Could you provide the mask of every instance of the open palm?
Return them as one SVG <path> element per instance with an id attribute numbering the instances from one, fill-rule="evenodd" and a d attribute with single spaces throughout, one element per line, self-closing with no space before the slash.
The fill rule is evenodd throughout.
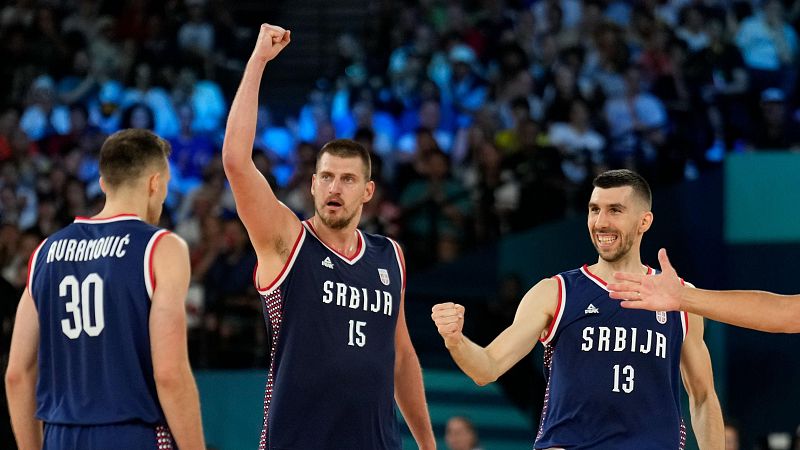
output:
<path id="1" fill-rule="evenodd" d="M 633 309 L 644 309 L 656 311 L 669 311 L 680 310 L 682 293 L 684 288 L 682 280 L 678 276 L 676 271 L 672 266 L 669 260 L 665 249 L 660 249 L 658 257 L 661 268 L 661 273 L 656 275 L 649 275 L 630 273 L 615 273 L 614 277 L 619 281 L 608 285 L 611 298 L 623 300 L 620 306 Z"/>

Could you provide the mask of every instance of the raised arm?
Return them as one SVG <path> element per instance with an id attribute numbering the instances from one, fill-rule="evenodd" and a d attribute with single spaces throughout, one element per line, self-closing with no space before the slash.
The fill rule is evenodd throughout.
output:
<path id="1" fill-rule="evenodd" d="M 683 382 L 689 396 L 689 403 L 693 428 L 700 450 L 724 450 L 724 427 L 720 404 L 715 391 L 710 355 L 703 339 L 704 326 L 702 317 L 689 313 L 688 333 L 683 345 L 681 355 L 681 371 Z"/>
<path id="2" fill-rule="evenodd" d="M 667 256 L 666 250 L 661 249 L 658 256 L 662 271 L 660 275 L 644 275 L 628 273 L 618 273 L 614 275 L 618 282 L 609 284 L 612 298 L 621 299 L 623 307 L 635 309 L 645 309 L 657 311 L 683 310 L 715 320 L 733 325 L 767 332 L 800 333 L 800 295 L 781 295 L 763 291 L 723 291 L 705 290 L 683 285 Z"/>
<path id="3" fill-rule="evenodd" d="M 445 341 L 446 346 L 457 365 L 479 385 L 485 385 L 494 381 L 531 351 L 545 329 L 550 323 L 557 305 L 558 291 L 558 282 L 554 279 L 546 279 L 539 282 L 527 292 L 521 301 L 512 324 L 484 348 L 471 341 L 462 334 L 465 307 L 450 302 L 433 306 L 432 318 Z"/>
<path id="4" fill-rule="evenodd" d="M 233 192 L 238 214 L 247 230 L 251 241 L 259 257 L 261 271 L 265 271 L 265 277 L 277 274 L 286 258 L 281 259 L 280 254 L 288 255 L 288 251 L 300 231 L 301 224 L 294 214 L 278 200 L 265 178 L 257 169 L 252 159 L 252 152 L 256 129 L 259 90 L 262 76 L 267 63 L 277 56 L 290 42 L 290 32 L 278 26 L 263 24 L 254 49 L 245 69 L 241 82 L 232 104 L 228 118 L 222 152 L 224 169 Z"/>
<path id="5" fill-rule="evenodd" d="M 5 376 L 5 381 L 8 404 L 13 430 L 19 450 L 40 449 L 43 443 L 42 424 L 35 416 L 36 408 L 36 385 L 38 370 L 39 320 L 33 300 L 26 287 L 18 306 L 12 338 L 8 366 Z"/>
<path id="6" fill-rule="evenodd" d="M 195 450 L 205 449 L 200 412 L 199 397 L 188 358 L 185 305 L 185 300 L 189 284 L 190 270 L 188 248 L 184 241 L 174 234 L 167 234 L 161 239 L 154 251 L 154 266 L 155 286 L 152 297 L 149 324 L 154 375 L 159 399 L 172 434 L 180 449 Z"/>

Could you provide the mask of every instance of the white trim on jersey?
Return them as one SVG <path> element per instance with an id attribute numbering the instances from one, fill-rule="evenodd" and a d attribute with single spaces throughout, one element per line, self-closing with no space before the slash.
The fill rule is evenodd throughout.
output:
<path id="1" fill-rule="evenodd" d="M 544 345 L 548 345 L 557 333 L 558 327 L 563 316 L 566 306 L 566 284 L 561 274 L 555 276 L 559 286 L 559 291 L 560 297 L 558 301 L 556 316 L 553 319 L 552 325 L 548 331 L 548 335 L 544 339 L 540 340 Z"/>
<path id="2" fill-rule="evenodd" d="M 400 282 L 401 290 L 405 290 L 405 280 L 406 276 L 405 272 L 405 268 L 403 264 L 402 259 L 400 255 L 400 247 L 398 243 L 392 239 L 387 237 L 393 246 L 398 265 L 400 270 L 401 278 Z"/>
<path id="3" fill-rule="evenodd" d="M 678 311 L 680 315 L 682 330 L 683 334 L 683 338 L 685 341 L 688 331 L 688 313 L 683 311 Z"/>
<path id="4" fill-rule="evenodd" d="M 152 265 L 151 264 L 152 258 L 151 254 L 155 250 L 155 246 L 160 237 L 170 232 L 169 230 L 161 229 L 154 233 L 149 240 L 144 253 L 143 264 L 144 276 L 145 284 L 149 299 L 152 298 L 155 283 Z"/>
<path id="5" fill-rule="evenodd" d="M 349 259 L 340 253 L 328 246 L 316 233 L 312 225 L 307 220 L 301 223 L 309 232 L 312 235 L 324 246 L 339 258 L 350 265 L 353 265 L 361 259 L 365 253 L 367 243 L 361 231 L 356 229 L 360 244 L 360 251 L 351 259 Z"/>
<path id="6" fill-rule="evenodd" d="M 106 218 L 96 219 L 84 217 L 76 217 L 73 223 L 96 224 L 103 224 L 117 222 L 121 221 L 134 220 L 142 221 L 141 217 L 131 214 L 123 214 L 115 216 Z"/>
<path id="7" fill-rule="evenodd" d="M 34 251 L 30 258 L 27 277 L 27 287 L 30 295 L 32 296 L 33 279 L 34 271 L 38 255 L 43 247 L 48 238 L 46 238 L 40 243 Z"/>
<path id="8" fill-rule="evenodd" d="M 584 275 L 597 285 L 603 289 L 608 292 L 610 292 L 607 287 L 603 282 L 602 280 L 588 270 L 586 266 L 581 266 L 580 270 Z"/>
<path id="9" fill-rule="evenodd" d="M 300 234 L 295 242 L 288 259 L 278 276 L 267 288 L 263 289 L 258 286 L 258 278 L 257 267 L 254 275 L 256 288 L 260 295 L 267 296 L 280 286 L 289 274 L 300 252 L 300 250 L 304 242 L 307 232 L 305 227 L 301 227 Z"/>

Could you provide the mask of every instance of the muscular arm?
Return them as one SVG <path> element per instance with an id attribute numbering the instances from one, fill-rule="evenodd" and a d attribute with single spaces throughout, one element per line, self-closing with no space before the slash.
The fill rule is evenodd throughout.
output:
<path id="1" fill-rule="evenodd" d="M 238 213 L 248 232 L 251 241 L 259 258 L 259 277 L 268 283 L 278 274 L 283 265 L 287 252 L 281 250 L 290 248 L 300 230 L 301 224 L 289 209 L 280 203 L 264 177 L 257 169 L 252 159 L 252 151 L 256 128 L 259 91 L 262 75 L 268 61 L 272 60 L 290 41 L 290 33 L 282 28 L 264 24 L 261 28 L 256 45 L 245 69 L 240 85 L 232 103 L 227 123 L 222 153 L 224 169 L 233 193 Z"/>
<path id="2" fill-rule="evenodd" d="M 704 290 L 691 287 L 687 287 L 683 289 L 681 309 L 721 322 L 756 330 L 774 333 L 800 333 L 800 295 L 783 295 L 762 291 L 720 291 Z"/>
<path id="3" fill-rule="evenodd" d="M 665 249 L 660 249 L 658 256 L 662 271 L 660 275 L 646 275 L 627 273 L 617 273 L 613 276 L 619 281 L 609 284 L 611 297 L 622 300 L 622 306 L 628 308 L 661 311 L 683 310 L 715 320 L 737 326 L 768 332 L 800 333 L 800 295 L 781 295 L 763 291 L 719 291 L 698 289 L 692 286 L 684 286 L 670 262 Z"/>
<path id="4" fill-rule="evenodd" d="M 485 385 L 494 381 L 532 350 L 545 329 L 551 322 L 557 304 L 558 286 L 556 279 L 545 279 L 538 283 L 526 293 L 521 301 L 512 324 L 484 348 L 467 339 L 462 333 L 464 314 L 463 306 L 447 303 L 434 306 L 432 317 L 436 323 L 439 331 L 445 340 L 445 344 L 457 365 L 479 385 Z"/>
<path id="5" fill-rule="evenodd" d="M 703 339 L 703 318 L 689 313 L 688 333 L 683 345 L 681 355 L 681 371 L 684 385 L 689 395 L 691 418 L 694 432 L 701 450 L 724 450 L 724 427 L 721 409 L 715 390 L 711 363 L 709 353 Z"/>
<path id="6" fill-rule="evenodd" d="M 8 367 L 6 372 L 5 379 L 8 405 L 13 429 L 19 450 L 40 449 L 43 444 L 42 423 L 35 418 L 36 406 L 36 397 L 35 392 L 38 373 L 38 364 L 39 326 L 38 315 L 32 298 L 27 288 L 21 297 L 17 311 L 11 344 Z"/>
<path id="7" fill-rule="evenodd" d="M 173 436 L 181 449 L 205 449 L 200 412 L 199 397 L 188 359 L 186 329 L 185 300 L 189 284 L 190 270 L 188 249 L 184 241 L 172 233 L 164 236 L 155 248 L 154 259 L 155 291 L 153 292 L 149 323 L 152 359 L 158 397 Z"/>

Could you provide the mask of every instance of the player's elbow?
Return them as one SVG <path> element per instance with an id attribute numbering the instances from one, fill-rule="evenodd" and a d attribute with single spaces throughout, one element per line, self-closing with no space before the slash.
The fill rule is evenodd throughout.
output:
<path id="1" fill-rule="evenodd" d="M 239 170 L 244 166 L 248 159 L 243 155 L 239 154 L 234 150 L 229 147 L 231 146 L 223 145 L 222 153 L 222 157 L 223 167 L 226 173 L 230 173 Z"/>
<path id="2" fill-rule="evenodd" d="M 154 377 L 156 385 L 159 390 L 170 390 L 179 389 L 184 382 L 185 376 L 185 370 L 179 366 L 169 365 L 169 366 L 157 368 L 154 371 Z"/>
<path id="3" fill-rule="evenodd" d="M 32 372 L 24 370 L 15 365 L 9 365 L 9 366 L 5 374 L 4 380 L 6 388 L 9 392 L 14 390 L 18 387 L 22 385 L 27 381 L 36 376 Z"/>
<path id="4" fill-rule="evenodd" d="M 481 376 L 475 376 L 471 377 L 475 384 L 482 387 L 492 383 L 496 381 L 497 377 L 483 375 Z"/>

